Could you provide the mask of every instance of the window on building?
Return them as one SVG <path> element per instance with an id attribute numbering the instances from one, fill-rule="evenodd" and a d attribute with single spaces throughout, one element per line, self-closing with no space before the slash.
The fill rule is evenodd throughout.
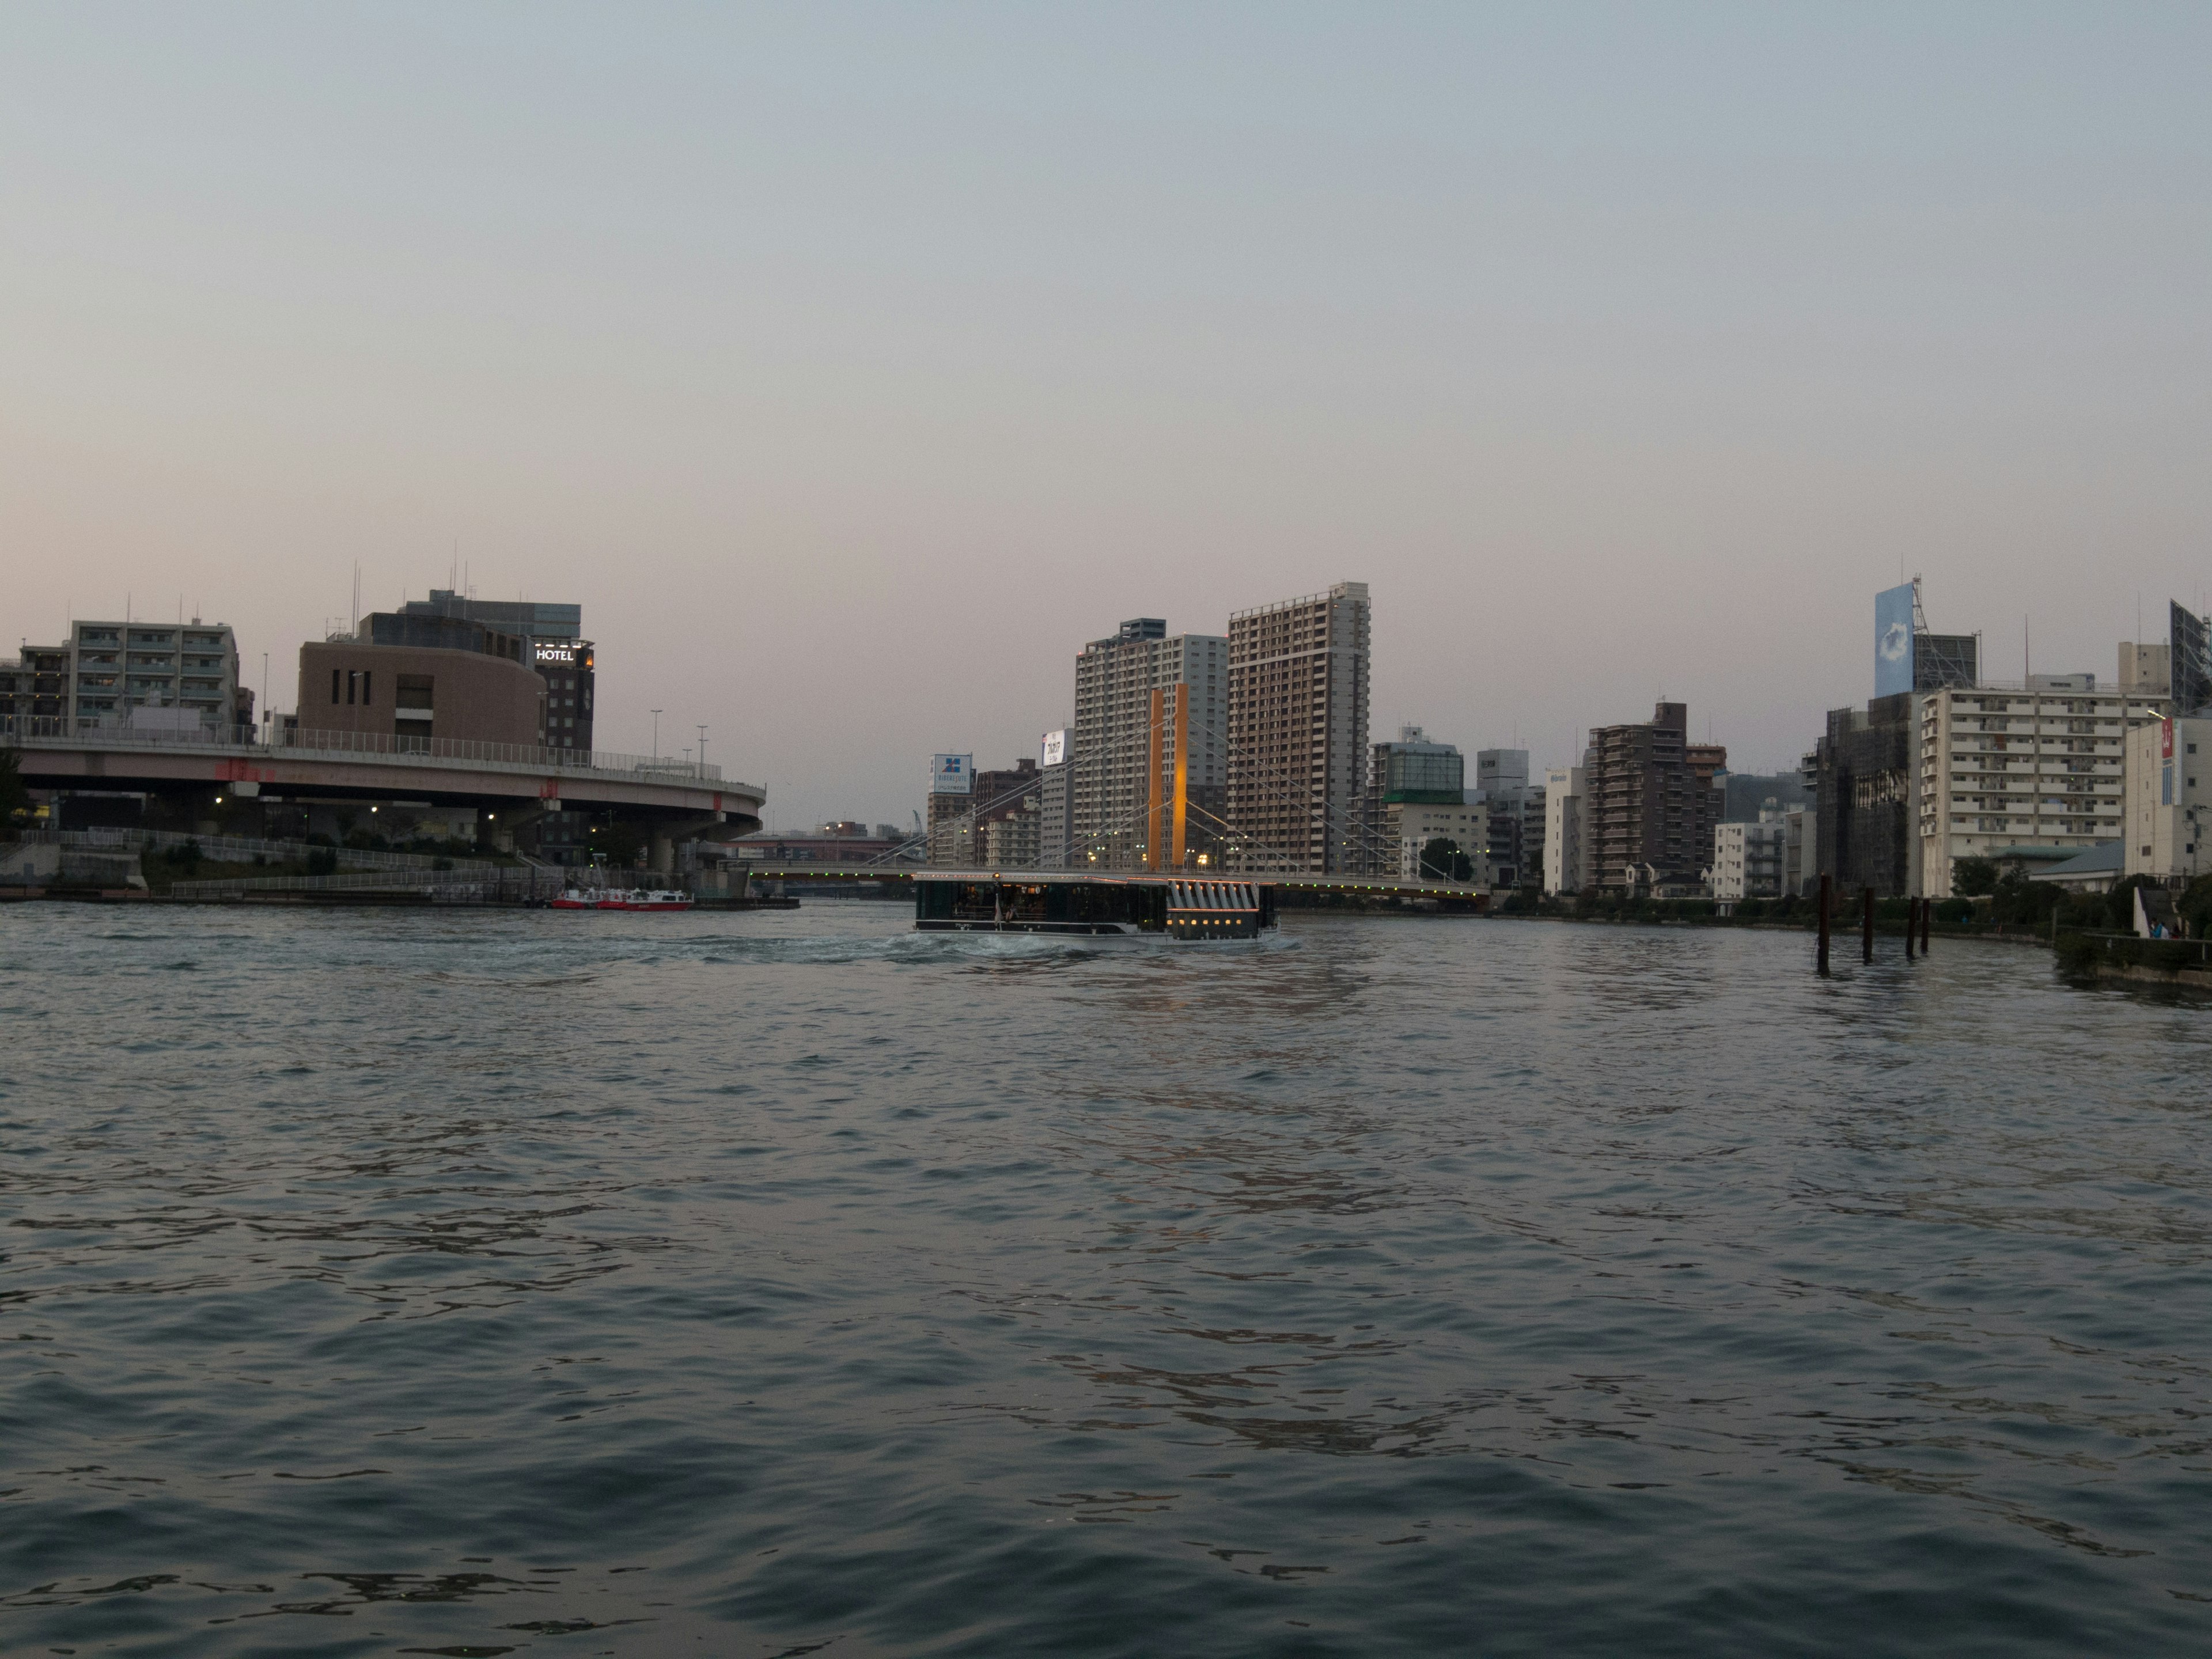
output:
<path id="1" fill-rule="evenodd" d="M 334 667 L 331 671 L 331 701 L 333 705 L 339 703 L 340 696 L 341 671 Z"/>

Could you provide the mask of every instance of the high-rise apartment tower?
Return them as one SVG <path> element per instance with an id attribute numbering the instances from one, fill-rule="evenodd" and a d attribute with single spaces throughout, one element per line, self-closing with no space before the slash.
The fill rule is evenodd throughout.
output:
<path id="1" fill-rule="evenodd" d="M 1233 614 L 1229 632 L 1228 815 L 1233 831 L 1233 860 L 1240 869 L 1356 874 L 1371 861 L 1360 817 L 1368 752 L 1370 610 L 1367 584 L 1344 581 L 1321 593 Z"/>
<path id="2" fill-rule="evenodd" d="M 1074 866 L 1128 868 L 1144 864 L 1151 805 L 1158 791 L 1171 788 L 1175 757 L 1173 725 L 1162 732 L 1158 750 L 1167 782 L 1148 776 L 1155 750 L 1151 730 L 1153 690 L 1163 690 L 1171 708 L 1173 685 L 1188 684 L 1188 791 L 1192 854 L 1213 842 L 1225 804 L 1229 641 L 1199 634 L 1167 637 L 1163 619 L 1137 618 L 1122 623 L 1115 635 L 1088 643 L 1076 659 L 1076 716 L 1067 743 L 1073 749 L 1073 844 L 1066 856 Z"/>

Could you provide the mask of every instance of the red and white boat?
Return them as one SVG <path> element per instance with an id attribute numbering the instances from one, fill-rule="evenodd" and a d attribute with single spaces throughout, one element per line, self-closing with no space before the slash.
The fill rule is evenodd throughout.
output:
<path id="1" fill-rule="evenodd" d="M 678 890 L 633 889 L 569 889 L 547 902 L 550 908 L 569 910 L 678 911 L 693 908 L 695 902 L 691 896 Z"/>

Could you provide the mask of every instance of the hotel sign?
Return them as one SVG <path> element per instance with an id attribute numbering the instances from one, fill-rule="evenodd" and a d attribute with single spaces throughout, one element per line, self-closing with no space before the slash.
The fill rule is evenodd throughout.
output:
<path id="1" fill-rule="evenodd" d="M 578 641 L 538 642 L 533 646 L 533 661 L 539 665 L 570 666 L 589 671 L 593 667 L 593 649 L 588 642 Z"/>

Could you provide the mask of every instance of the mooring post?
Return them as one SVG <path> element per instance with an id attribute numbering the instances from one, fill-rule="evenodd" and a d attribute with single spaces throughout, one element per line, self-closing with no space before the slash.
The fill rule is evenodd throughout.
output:
<path id="1" fill-rule="evenodd" d="M 1923 898 L 1921 908 L 1921 953 L 1923 958 L 1929 954 L 1932 910 L 1932 899 Z"/>
<path id="2" fill-rule="evenodd" d="M 1914 958 L 1919 923 L 1921 900 L 1917 896 L 1910 896 L 1908 901 L 1907 926 L 1905 931 L 1905 957 L 1909 961 Z"/>
<path id="3" fill-rule="evenodd" d="M 1875 895 L 1870 885 L 1863 886 L 1863 910 L 1862 925 L 1863 963 L 1870 963 L 1874 961 L 1875 916 Z"/>
<path id="4" fill-rule="evenodd" d="M 1830 971 L 1831 919 L 1832 915 L 1832 876 L 1824 872 L 1820 878 L 1818 903 L 1818 944 L 1817 972 L 1825 977 Z"/>

